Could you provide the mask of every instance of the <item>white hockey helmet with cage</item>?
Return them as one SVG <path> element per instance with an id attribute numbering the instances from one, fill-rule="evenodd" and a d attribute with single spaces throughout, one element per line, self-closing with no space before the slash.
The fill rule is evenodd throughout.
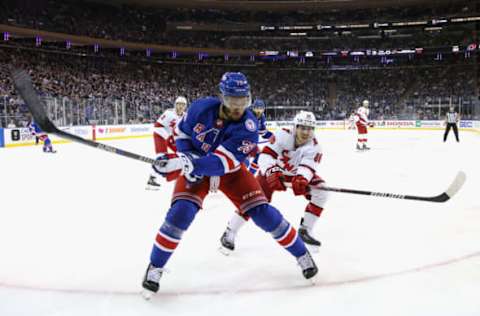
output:
<path id="1" fill-rule="evenodd" d="M 300 111 L 294 118 L 294 125 L 295 127 L 299 125 L 301 126 L 305 126 L 315 128 L 316 124 L 316 119 L 314 113 L 307 111 Z"/>

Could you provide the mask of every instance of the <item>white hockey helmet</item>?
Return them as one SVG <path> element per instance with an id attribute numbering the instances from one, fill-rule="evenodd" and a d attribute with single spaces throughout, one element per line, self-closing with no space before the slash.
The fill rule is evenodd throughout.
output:
<path id="1" fill-rule="evenodd" d="M 178 96 L 175 100 L 174 104 L 176 105 L 178 103 L 182 103 L 186 105 L 187 105 L 187 100 L 186 98 L 182 96 Z"/>
<path id="2" fill-rule="evenodd" d="M 305 111 L 299 111 L 294 118 L 294 125 L 295 127 L 299 125 L 304 126 L 311 127 L 315 128 L 316 124 L 316 120 L 315 116 L 313 112 Z"/>
<path id="3" fill-rule="evenodd" d="M 369 101 L 367 100 L 363 100 L 362 102 L 362 106 L 367 107 L 369 106 Z"/>

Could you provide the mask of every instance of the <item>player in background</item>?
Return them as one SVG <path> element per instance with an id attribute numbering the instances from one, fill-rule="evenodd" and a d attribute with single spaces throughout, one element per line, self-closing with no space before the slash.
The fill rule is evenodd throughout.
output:
<path id="1" fill-rule="evenodd" d="M 258 120 L 258 133 L 261 138 L 265 140 L 272 141 L 273 133 L 267 130 L 266 123 L 266 117 L 264 113 L 266 108 L 265 102 L 260 99 L 255 99 L 250 108 L 257 118 Z M 258 160 L 260 152 L 257 146 L 256 152 L 253 155 L 253 159 L 249 165 L 249 171 L 255 175 L 258 169 Z"/>
<path id="2" fill-rule="evenodd" d="M 459 115 L 455 110 L 453 106 L 451 106 L 446 114 L 445 121 L 445 125 L 446 127 L 443 139 L 444 142 L 446 142 L 450 129 L 453 129 L 454 134 L 457 142 L 459 142 L 458 127 L 457 125 L 460 120 L 460 116 Z"/>
<path id="3" fill-rule="evenodd" d="M 368 138 L 368 127 L 373 127 L 373 123 L 368 122 L 369 108 L 369 100 L 364 100 L 361 105 L 357 110 L 354 118 L 357 129 L 357 135 L 358 133 L 357 139 L 356 150 L 368 150 L 371 148 L 367 146 Z"/>
<path id="4" fill-rule="evenodd" d="M 315 250 L 322 244 L 311 235 L 315 224 L 322 213 L 327 199 L 327 192 L 319 189 L 324 182 L 315 172 L 321 160 L 322 150 L 314 135 L 316 121 L 313 112 L 301 111 L 294 117 L 294 129 L 282 129 L 274 133 L 274 142 L 266 145 L 263 149 L 259 159 L 260 174 L 256 177 L 270 203 L 274 191 L 284 191 L 291 186 L 294 195 L 303 195 L 310 201 L 307 205 L 298 232 L 305 244 L 312 246 Z M 228 223 L 227 228 L 221 238 L 221 252 L 227 255 L 235 249 L 235 238 L 239 230 L 249 219 L 248 214 L 236 211 Z"/>
<path id="5" fill-rule="evenodd" d="M 170 148 L 170 152 L 176 152 L 174 137 L 174 132 L 176 124 L 183 115 L 187 106 L 187 99 L 182 96 L 178 96 L 175 100 L 173 109 L 167 109 L 158 119 L 154 124 L 154 131 L 153 135 L 155 148 L 155 152 L 157 156 L 166 154 Z M 146 190 L 157 190 L 161 186 L 157 181 L 157 173 L 152 172 L 147 183 Z"/>
<path id="6" fill-rule="evenodd" d="M 177 125 L 176 135 L 177 154 L 168 154 L 156 159 L 162 165 L 154 165 L 154 170 L 169 180 L 176 180 L 171 206 L 156 236 L 148 267 L 142 284 L 145 291 L 143 293 L 146 298 L 158 291 L 160 282 L 165 266 L 200 209 L 207 194 L 211 191 L 221 190 L 242 213 L 248 213 L 256 225 L 268 233 L 296 259 L 302 270 L 303 276 L 308 279 L 316 275 L 318 269 L 297 232 L 283 217 L 277 209 L 270 205 L 255 177 L 248 171 L 243 163 L 255 146 L 258 140 L 257 120 L 251 111 L 247 111 L 247 107 L 251 104 L 250 87 L 246 77 L 241 73 L 227 72 L 222 77 L 219 87 L 219 96 L 199 99 L 191 104 L 186 114 Z"/>
<path id="7" fill-rule="evenodd" d="M 43 142 L 43 152 L 48 153 L 56 153 L 56 152 L 53 148 L 52 143 L 50 139 L 47 134 L 42 130 L 38 124 L 33 121 L 33 119 L 30 119 L 27 125 L 27 127 L 30 131 L 32 136 L 33 136 L 37 138 L 41 141 Z"/>

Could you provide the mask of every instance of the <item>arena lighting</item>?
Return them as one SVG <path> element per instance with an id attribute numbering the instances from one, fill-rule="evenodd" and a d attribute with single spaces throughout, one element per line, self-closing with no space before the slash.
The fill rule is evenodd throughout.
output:
<path id="1" fill-rule="evenodd" d="M 426 21 L 411 21 L 409 22 L 396 22 L 392 23 L 392 26 L 415 26 L 422 25 L 426 25 L 429 23 Z"/>
<path id="2" fill-rule="evenodd" d="M 334 26 L 326 25 L 318 25 L 316 26 L 317 30 L 332 29 L 333 27 Z"/>
<path id="3" fill-rule="evenodd" d="M 262 31 L 266 31 L 275 30 L 275 26 L 262 26 L 264 25 L 260 26 L 260 30 Z"/>
<path id="4" fill-rule="evenodd" d="M 440 31 L 444 28 L 442 27 L 426 27 L 425 26 L 424 31 Z"/>
<path id="5" fill-rule="evenodd" d="M 313 28 L 313 26 L 279 26 L 278 29 L 281 30 L 312 30 Z"/>
<path id="6" fill-rule="evenodd" d="M 465 22 L 480 21 L 480 17 L 476 16 L 478 17 L 474 17 L 458 18 L 454 18 L 450 19 L 450 22 L 456 23 L 461 22 Z"/>
<path id="7" fill-rule="evenodd" d="M 299 56 L 298 51 L 287 51 L 287 56 L 292 57 L 297 57 Z"/>
<path id="8" fill-rule="evenodd" d="M 448 20 L 446 19 L 433 19 L 432 21 L 432 25 L 443 24 L 448 22 Z"/>
<path id="9" fill-rule="evenodd" d="M 290 36 L 305 36 L 308 34 L 304 32 L 301 33 L 289 33 Z"/>
<path id="10" fill-rule="evenodd" d="M 452 52 L 454 53 L 458 53 L 460 51 L 460 47 L 457 45 L 456 45 L 452 47 Z"/>
<path id="11" fill-rule="evenodd" d="M 279 54 L 279 52 L 277 51 L 261 51 L 257 54 L 260 56 L 275 56 Z"/>
<path id="12" fill-rule="evenodd" d="M 308 51 L 306 52 L 305 53 L 305 57 L 313 57 L 314 56 L 313 52 L 309 51 Z"/>
<path id="13" fill-rule="evenodd" d="M 384 23 L 374 22 L 373 25 L 374 28 L 385 27 L 391 26 L 390 25 L 390 23 Z"/>

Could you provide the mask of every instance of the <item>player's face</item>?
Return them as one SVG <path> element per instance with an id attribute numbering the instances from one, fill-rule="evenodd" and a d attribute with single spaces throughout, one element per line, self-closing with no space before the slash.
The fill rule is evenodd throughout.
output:
<path id="1" fill-rule="evenodd" d="M 314 128 L 312 127 L 298 125 L 296 128 L 296 144 L 298 145 L 302 145 L 309 141 L 313 136 L 314 132 Z"/>
<path id="2" fill-rule="evenodd" d="M 228 96 L 223 98 L 225 106 L 226 106 L 226 111 L 225 111 L 229 119 L 236 121 L 236 120 L 240 120 L 240 119 L 243 115 L 250 102 L 250 97 L 244 96 L 246 97 L 238 97 Z"/>
<path id="3" fill-rule="evenodd" d="M 179 116 L 183 114 L 185 110 L 187 105 L 185 103 L 181 102 L 177 102 L 175 105 L 175 110 L 177 114 L 178 116 L 179 114 Z"/>
<path id="4" fill-rule="evenodd" d="M 264 109 L 260 108 L 253 108 L 252 110 L 258 119 L 259 118 L 260 118 L 264 112 Z"/>

